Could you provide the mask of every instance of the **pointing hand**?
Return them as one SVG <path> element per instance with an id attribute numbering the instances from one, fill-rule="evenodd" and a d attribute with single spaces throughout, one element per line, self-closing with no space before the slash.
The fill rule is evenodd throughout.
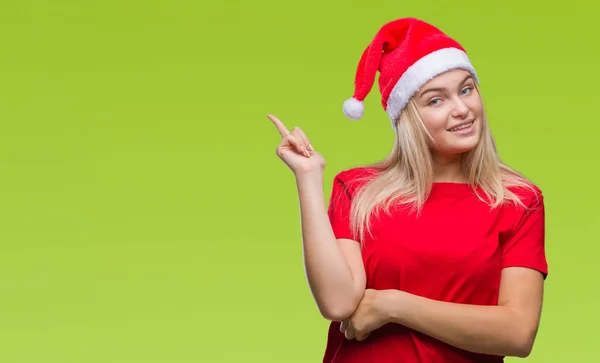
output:
<path id="1" fill-rule="evenodd" d="M 290 132 L 283 123 L 278 118 L 273 115 L 268 115 L 268 117 L 274 124 L 282 137 L 282 140 L 275 151 L 279 157 L 293 172 L 297 176 L 304 173 L 310 173 L 316 171 L 322 171 L 327 164 L 321 154 L 315 151 L 306 135 L 301 128 L 297 127 Z"/>

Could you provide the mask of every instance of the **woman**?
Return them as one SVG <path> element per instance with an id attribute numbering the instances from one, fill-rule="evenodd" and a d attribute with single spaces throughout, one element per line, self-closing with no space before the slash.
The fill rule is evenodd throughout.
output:
<path id="1" fill-rule="evenodd" d="M 373 165 L 345 170 L 335 176 L 329 208 L 323 204 L 323 173 L 326 163 L 299 127 L 289 131 L 279 119 L 269 114 L 283 138 L 276 152 L 295 174 L 299 194 L 306 270 L 309 285 L 321 314 L 331 321 L 324 359 L 324 363 L 501 362 L 505 356 L 527 357 L 531 352 L 540 320 L 544 280 L 548 274 L 544 243 L 544 203 L 540 189 L 499 160 L 485 114 L 476 73 L 461 45 L 433 26 L 417 19 L 403 18 L 385 24 L 362 55 L 356 75 L 354 97 L 343 103 L 345 115 L 358 120 L 364 111 L 362 102 L 372 87 L 376 72 L 380 72 L 379 82 L 383 107 L 389 117 L 396 136 L 392 152 L 382 161 Z"/>

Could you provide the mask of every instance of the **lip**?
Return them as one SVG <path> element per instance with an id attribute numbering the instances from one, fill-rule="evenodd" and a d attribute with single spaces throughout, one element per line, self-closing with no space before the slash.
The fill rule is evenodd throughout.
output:
<path id="1" fill-rule="evenodd" d="M 475 119 L 472 119 L 467 121 L 454 125 L 448 129 L 446 130 L 448 131 L 452 130 L 452 129 L 463 125 L 468 124 L 472 122 L 474 123 Z"/>

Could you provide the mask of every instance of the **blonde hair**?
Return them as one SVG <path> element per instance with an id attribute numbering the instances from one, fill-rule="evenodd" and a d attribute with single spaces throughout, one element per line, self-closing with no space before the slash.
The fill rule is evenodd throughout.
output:
<path id="1" fill-rule="evenodd" d="M 376 174 L 352 182 L 367 181 L 354 196 L 350 212 L 350 221 L 353 234 L 362 242 L 366 233 L 370 233 L 370 217 L 383 212 L 388 213 L 391 206 L 401 204 L 408 205 L 413 212 L 419 213 L 431 190 L 434 178 L 432 157 L 429 143 L 433 140 L 427 131 L 419 114 L 415 101 L 411 99 L 396 122 L 396 135 L 392 151 L 385 159 L 367 166 L 376 170 Z M 512 187 L 534 188 L 532 184 L 522 175 L 504 164 L 499 158 L 489 125 L 484 114 L 482 122 L 482 131 L 480 140 L 476 147 L 463 155 L 461 168 L 464 176 L 479 198 L 494 208 L 505 203 L 523 204 L 519 197 L 508 189 Z"/>

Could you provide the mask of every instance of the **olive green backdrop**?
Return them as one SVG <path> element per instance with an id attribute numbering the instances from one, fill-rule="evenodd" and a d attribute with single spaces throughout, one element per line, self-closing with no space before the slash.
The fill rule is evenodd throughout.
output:
<path id="1" fill-rule="evenodd" d="M 48 1 L 4 0 L 0 5 L 0 357 L 0 362 L 33 363 L 320 362 L 328 324 L 320 317 L 307 288 L 302 263 L 297 196 L 293 176 L 274 153 L 280 137 L 266 115 L 273 112 L 291 127 L 301 125 L 328 162 L 325 184 L 329 195 L 332 176 L 340 170 L 381 159 L 390 149 L 393 136 L 376 88 L 367 100 L 365 118 L 357 123 L 343 118 L 341 103 L 352 94 L 355 68 L 362 51 L 382 24 L 397 17 L 416 16 L 435 24 L 464 44 L 481 76 L 485 102 L 503 160 L 532 178 L 544 190 L 547 204 L 547 243 L 550 268 L 541 329 L 530 362 L 592 362 L 600 353 L 597 341 L 599 224 L 597 91 L 599 58 L 596 35 L 600 31 L 593 3 L 576 0 L 551 4 L 541 1 L 414 1 L 223 1 Z"/>

